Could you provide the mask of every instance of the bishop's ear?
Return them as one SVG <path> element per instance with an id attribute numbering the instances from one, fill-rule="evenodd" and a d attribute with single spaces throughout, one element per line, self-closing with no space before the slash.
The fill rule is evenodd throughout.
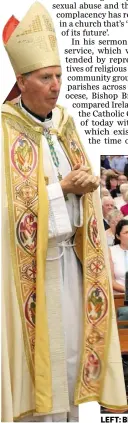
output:
<path id="1" fill-rule="evenodd" d="M 17 77 L 17 83 L 19 88 L 22 94 L 23 93 L 26 91 L 26 79 L 24 75 L 20 74 L 19 74 L 15 77 Z"/>

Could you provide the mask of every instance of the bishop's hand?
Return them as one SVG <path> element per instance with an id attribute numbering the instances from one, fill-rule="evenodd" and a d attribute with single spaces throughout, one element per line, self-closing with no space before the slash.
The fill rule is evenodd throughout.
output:
<path id="1" fill-rule="evenodd" d="M 89 166 L 88 168 L 80 165 L 81 164 L 76 164 L 78 165 L 75 165 L 71 172 L 60 182 L 64 195 L 71 193 L 78 195 L 83 195 L 89 192 L 91 192 L 97 189 L 99 185 L 100 181 L 100 178 L 96 176 L 90 175 L 89 176 L 88 171 L 90 170 Z"/>

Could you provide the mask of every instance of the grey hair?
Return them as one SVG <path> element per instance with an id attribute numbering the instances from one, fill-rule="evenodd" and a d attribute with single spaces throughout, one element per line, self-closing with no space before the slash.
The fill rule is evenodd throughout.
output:
<path id="1" fill-rule="evenodd" d="M 115 218 L 120 215 L 122 216 L 122 212 L 121 211 L 117 209 L 114 209 L 110 211 L 107 216 L 108 223 L 110 223 L 110 221 L 114 218 Z"/>
<path id="2" fill-rule="evenodd" d="M 101 187 L 100 194 L 101 194 L 101 198 L 108 196 L 110 197 L 110 193 L 109 190 L 105 187 Z"/>
<path id="3" fill-rule="evenodd" d="M 113 200 L 113 203 L 114 205 L 114 201 L 111 195 L 107 196 L 102 197 L 101 203 L 102 201 L 102 207 L 104 205 L 105 201 L 109 199 Z"/>
<path id="4" fill-rule="evenodd" d="M 121 194 L 128 190 L 128 183 L 125 183 L 120 185 L 120 190 Z"/>

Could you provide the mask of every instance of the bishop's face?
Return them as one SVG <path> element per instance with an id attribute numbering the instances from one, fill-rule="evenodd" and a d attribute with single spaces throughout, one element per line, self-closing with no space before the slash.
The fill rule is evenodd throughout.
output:
<path id="1" fill-rule="evenodd" d="M 52 67 L 43 68 L 32 72 L 27 75 L 17 75 L 17 80 L 21 93 L 22 99 L 24 103 L 29 109 L 31 111 L 39 116 L 44 117 L 49 113 L 50 113 L 55 106 L 59 95 L 61 84 L 61 67 L 57 66 L 50 66 Z"/>

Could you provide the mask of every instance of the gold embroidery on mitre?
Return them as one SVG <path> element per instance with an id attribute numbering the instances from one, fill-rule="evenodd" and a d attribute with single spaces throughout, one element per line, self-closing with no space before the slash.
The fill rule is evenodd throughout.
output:
<path id="1" fill-rule="evenodd" d="M 29 72 L 43 68 L 51 66 L 60 66 L 60 61 L 57 43 L 54 26 L 51 17 L 43 5 L 39 2 L 35 2 L 30 8 L 27 13 L 15 29 L 8 40 L 5 46 L 7 52 L 16 75 L 19 73 L 23 74 Z"/>

